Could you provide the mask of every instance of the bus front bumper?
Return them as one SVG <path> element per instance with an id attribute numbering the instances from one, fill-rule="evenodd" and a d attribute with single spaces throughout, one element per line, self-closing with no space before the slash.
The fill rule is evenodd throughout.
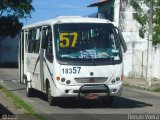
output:
<path id="1" fill-rule="evenodd" d="M 51 96 L 56 97 L 83 97 L 87 94 L 90 93 L 94 93 L 98 95 L 99 96 L 121 96 L 122 92 L 122 88 L 123 88 L 122 82 L 112 85 L 102 84 L 85 84 L 81 86 L 72 86 L 60 85 L 59 87 L 60 91 L 58 90 L 54 90 L 54 94 Z"/>

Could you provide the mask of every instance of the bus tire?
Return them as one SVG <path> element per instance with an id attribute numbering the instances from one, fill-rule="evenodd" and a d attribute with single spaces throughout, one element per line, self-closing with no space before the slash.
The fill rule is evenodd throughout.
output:
<path id="1" fill-rule="evenodd" d="M 103 104 L 104 106 L 108 106 L 109 107 L 113 105 L 114 97 L 115 96 L 108 96 L 110 97 L 105 97 L 101 98 L 103 99 Z"/>
<path id="2" fill-rule="evenodd" d="M 32 97 L 33 95 L 33 89 L 29 87 L 28 81 L 26 84 L 26 93 L 27 97 Z"/>
<path id="3" fill-rule="evenodd" d="M 50 106 L 53 106 L 55 104 L 55 100 L 51 93 L 51 88 L 49 83 L 48 82 L 47 89 L 47 95 L 48 101 Z"/>

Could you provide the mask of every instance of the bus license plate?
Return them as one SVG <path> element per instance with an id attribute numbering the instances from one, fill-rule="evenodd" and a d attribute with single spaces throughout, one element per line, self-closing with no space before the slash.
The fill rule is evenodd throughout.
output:
<path id="1" fill-rule="evenodd" d="M 85 95 L 85 99 L 90 99 L 88 100 L 97 99 L 100 97 L 98 95 L 93 93 L 90 93 Z"/>

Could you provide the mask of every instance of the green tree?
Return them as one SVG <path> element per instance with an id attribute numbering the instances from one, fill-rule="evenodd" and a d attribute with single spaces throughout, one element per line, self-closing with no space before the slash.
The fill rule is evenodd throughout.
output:
<path id="1" fill-rule="evenodd" d="M 22 22 L 21 24 L 20 19 L 26 19 L 30 17 L 31 17 L 31 12 L 35 10 L 34 9 L 31 3 L 32 3 L 32 0 L 0 0 L 0 39 L 2 39 L 8 36 L 9 36 L 13 37 L 17 35 L 21 29 L 22 25 Z"/>
<path id="2" fill-rule="evenodd" d="M 143 38 L 145 37 L 145 33 L 149 31 L 149 26 L 152 27 L 152 32 L 151 30 L 152 37 L 152 41 L 153 45 L 155 45 L 159 43 L 160 43 L 160 0 L 130 0 L 130 3 L 133 8 L 134 9 L 136 13 L 134 14 L 134 18 L 137 20 L 140 25 L 139 31 L 139 35 L 142 39 Z M 152 17 L 150 13 L 151 11 L 149 10 L 152 10 Z M 149 9 L 152 8 L 154 9 Z M 152 26 L 151 24 L 152 22 Z"/>
<path id="3" fill-rule="evenodd" d="M 13 16 L 6 16 L 8 17 L 3 16 L 1 17 L 0 18 L 0 40 L 1 40 L 6 37 L 9 36 L 13 37 L 12 38 L 16 36 L 20 31 L 23 25 L 21 24 L 23 23 L 20 23 L 17 17 Z"/>
<path id="4" fill-rule="evenodd" d="M 17 17 L 20 18 L 25 18 L 30 17 L 30 14 L 32 10 L 34 10 L 33 6 L 31 5 L 32 1 L 33 0 L 1 0 L 0 3 L 0 15 L 1 17 L 4 13 L 4 16 L 12 16 L 12 15 Z"/>

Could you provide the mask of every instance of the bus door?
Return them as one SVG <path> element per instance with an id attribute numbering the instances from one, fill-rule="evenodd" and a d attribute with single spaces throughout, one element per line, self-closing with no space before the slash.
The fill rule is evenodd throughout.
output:
<path id="1" fill-rule="evenodd" d="M 41 90 L 40 74 L 40 55 L 39 50 L 40 46 L 41 30 L 40 28 L 32 28 L 29 30 L 29 34 L 28 37 L 29 35 L 28 46 L 27 61 L 27 71 L 29 75 L 32 82 L 33 87 L 39 90 Z"/>
<path id="2" fill-rule="evenodd" d="M 40 75 L 41 87 L 41 91 L 45 91 L 45 85 L 44 82 L 45 84 L 44 77 L 44 49 L 40 49 Z M 42 28 L 41 42 L 42 43 L 43 39 L 44 39 L 46 38 L 46 34 L 47 26 L 42 26 L 41 30 Z M 41 44 L 41 45 L 42 45 L 42 44 Z"/>
<path id="3" fill-rule="evenodd" d="M 21 34 L 20 47 L 20 57 L 19 55 L 20 59 L 20 83 L 26 83 L 27 75 L 26 77 L 27 69 L 27 57 L 28 43 L 28 30 L 24 30 Z"/>
<path id="4" fill-rule="evenodd" d="M 40 69 L 41 81 L 42 91 L 45 91 L 45 81 L 44 76 L 47 76 L 48 79 L 53 79 L 50 77 L 52 77 L 51 73 L 53 70 L 52 64 L 53 62 L 53 51 L 52 47 L 53 49 L 52 44 L 52 31 L 50 26 L 43 26 L 42 29 L 42 44 L 41 48 L 42 48 L 40 51 L 40 57 L 41 55 L 40 59 L 41 63 L 40 61 Z M 44 47 L 44 42 L 45 44 L 45 50 Z"/>
<path id="5" fill-rule="evenodd" d="M 19 73 L 20 81 L 20 83 L 24 83 L 25 82 L 24 77 L 24 41 L 25 37 L 24 39 L 25 35 L 24 37 L 24 31 L 22 31 L 21 34 L 19 42 L 19 71 L 20 75 Z"/>

